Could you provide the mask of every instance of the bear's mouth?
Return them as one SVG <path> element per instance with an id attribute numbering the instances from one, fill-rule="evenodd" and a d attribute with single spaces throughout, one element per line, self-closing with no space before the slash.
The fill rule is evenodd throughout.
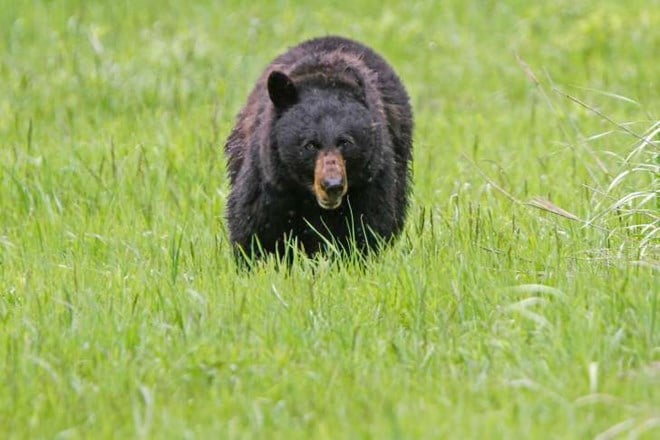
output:
<path id="1" fill-rule="evenodd" d="M 341 205 L 343 197 L 346 193 L 348 188 L 345 164 L 343 157 L 338 149 L 335 148 L 327 150 L 321 150 L 318 154 L 316 159 L 315 168 L 313 189 L 318 205 L 322 208 L 328 210 L 332 210 L 337 208 Z"/>
<path id="2" fill-rule="evenodd" d="M 332 210 L 336 209 L 340 206 L 342 202 L 342 198 L 341 197 L 335 200 L 325 200 L 318 197 L 317 196 L 317 201 L 318 205 L 324 209 L 328 210 Z"/>

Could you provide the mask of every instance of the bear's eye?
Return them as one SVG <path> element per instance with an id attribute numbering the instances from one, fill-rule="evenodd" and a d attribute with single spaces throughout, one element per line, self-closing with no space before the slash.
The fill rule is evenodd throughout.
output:
<path id="1" fill-rule="evenodd" d="M 319 144 L 315 141 L 308 141 L 303 144 L 303 148 L 308 151 L 314 151 L 318 149 L 319 149 Z"/>
<path id="2" fill-rule="evenodd" d="M 342 149 L 345 148 L 351 147 L 353 144 L 352 140 L 348 138 L 339 138 L 336 143 L 337 147 Z"/>

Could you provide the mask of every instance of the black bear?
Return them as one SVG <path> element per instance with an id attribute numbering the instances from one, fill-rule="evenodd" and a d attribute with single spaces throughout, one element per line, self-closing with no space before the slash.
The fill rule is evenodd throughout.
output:
<path id="1" fill-rule="evenodd" d="M 237 253 L 249 259 L 271 253 L 283 255 L 288 243 L 294 243 L 310 256 L 331 244 L 342 252 L 375 250 L 401 232 L 405 220 L 410 189 L 413 118 L 408 96 L 399 78 L 383 58 L 364 45 L 341 37 L 331 36 L 306 41 L 279 56 L 268 66 L 251 93 L 225 145 L 231 189 L 226 208 L 230 239 Z"/>

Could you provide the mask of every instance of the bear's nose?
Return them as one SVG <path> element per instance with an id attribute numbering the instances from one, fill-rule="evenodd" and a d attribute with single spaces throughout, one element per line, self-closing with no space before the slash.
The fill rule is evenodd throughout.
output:
<path id="1" fill-rule="evenodd" d="M 343 181 L 342 177 L 327 177 L 322 180 L 322 187 L 325 192 L 331 197 L 335 197 L 341 195 L 343 188 Z"/>

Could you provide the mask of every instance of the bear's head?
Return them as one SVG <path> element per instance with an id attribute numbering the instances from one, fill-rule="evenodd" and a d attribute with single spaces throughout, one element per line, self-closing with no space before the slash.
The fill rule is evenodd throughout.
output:
<path id="1" fill-rule="evenodd" d="M 329 210 L 339 208 L 346 193 L 368 185 L 379 172 L 383 161 L 382 129 L 386 129 L 368 105 L 363 86 L 360 82 L 347 81 L 327 75 L 305 77 L 294 80 L 283 72 L 273 70 L 268 77 L 267 86 L 270 99 L 274 107 L 275 117 L 271 133 L 280 175 L 289 182 L 310 192 L 316 199 L 319 206 Z"/>

